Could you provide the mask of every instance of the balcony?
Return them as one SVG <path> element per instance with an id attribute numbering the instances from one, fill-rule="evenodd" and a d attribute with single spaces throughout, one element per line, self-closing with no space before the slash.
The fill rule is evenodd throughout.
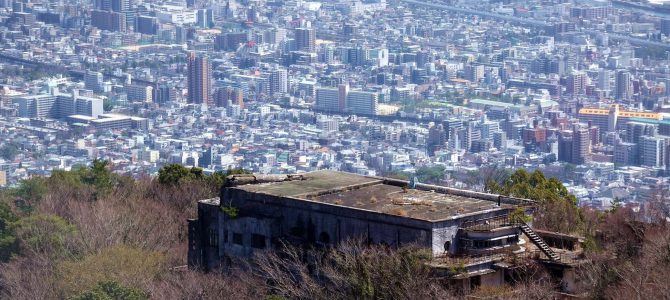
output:
<path id="1" fill-rule="evenodd" d="M 469 232 L 482 232 L 491 231 L 496 229 L 505 228 L 518 227 L 523 223 L 508 215 L 503 215 L 505 216 L 500 216 L 489 218 L 473 220 L 469 220 L 461 224 L 460 229 Z"/>

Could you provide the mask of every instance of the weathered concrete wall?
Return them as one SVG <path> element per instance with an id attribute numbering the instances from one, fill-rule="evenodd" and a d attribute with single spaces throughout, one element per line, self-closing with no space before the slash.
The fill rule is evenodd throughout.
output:
<path id="1" fill-rule="evenodd" d="M 218 238 L 219 226 L 219 221 L 218 221 L 220 213 L 218 206 L 209 204 L 199 203 L 199 221 L 201 224 L 201 232 L 207 235 L 202 237 L 204 241 L 203 254 L 207 263 L 206 268 L 207 271 L 215 270 L 220 266 L 218 246 L 220 242 Z"/>
<path id="2" fill-rule="evenodd" d="M 222 229 L 219 232 L 222 242 L 219 246 L 219 254 L 228 254 L 234 256 L 252 256 L 254 249 L 252 242 L 252 238 L 255 234 L 258 237 L 263 237 L 263 244 L 267 246 L 271 244 L 271 237 L 276 236 L 276 227 L 278 223 L 276 219 L 246 217 L 230 218 L 220 224 Z M 241 235 L 241 243 L 235 243 L 235 234 Z M 225 213 L 221 213 L 225 217 Z"/>
<path id="3" fill-rule="evenodd" d="M 445 243 L 449 252 L 456 253 L 458 248 L 458 230 L 463 222 L 469 219 L 489 218 L 506 214 L 507 209 L 495 209 L 466 215 L 461 218 L 451 219 L 435 222 L 392 215 L 320 202 L 283 197 L 260 193 L 254 193 L 232 188 L 223 193 L 224 197 L 221 201 L 221 206 L 237 208 L 239 216 L 232 218 L 217 208 L 216 216 L 212 215 L 211 207 L 203 208 L 199 218 L 203 234 L 215 229 L 218 242 L 216 249 L 217 255 L 250 256 L 258 249 L 251 246 L 252 235 L 264 236 L 266 248 L 271 248 L 276 238 L 288 238 L 314 244 L 334 244 L 350 239 L 358 239 L 374 243 L 396 246 L 415 244 L 432 249 L 433 255 L 445 255 Z M 207 262 L 213 259 L 211 249 L 203 246 L 203 252 Z M 237 241 L 233 242 L 234 234 L 238 234 Z M 240 243 L 238 235 L 242 235 Z"/>
<path id="4" fill-rule="evenodd" d="M 458 230 L 462 224 L 468 220 L 485 219 L 508 214 L 508 210 L 504 209 L 500 209 L 498 210 L 485 211 L 475 214 L 470 214 L 462 218 L 442 221 L 440 222 L 436 222 L 432 231 L 432 243 L 433 255 L 438 255 L 445 254 L 445 243 L 450 241 L 449 253 L 453 254 L 457 252 L 459 248 L 459 243 L 458 238 L 460 238 Z"/>
<path id="5" fill-rule="evenodd" d="M 561 287 L 563 292 L 572 293 L 577 292 L 578 288 L 577 277 L 574 269 L 572 268 L 567 268 L 563 270 L 563 277 L 561 283 Z"/>
<path id="6" fill-rule="evenodd" d="M 466 221 L 493 217 L 507 214 L 510 209 L 498 207 L 487 210 L 455 216 L 445 214 L 445 219 L 437 221 L 411 218 L 374 211 L 315 201 L 281 196 L 263 193 L 263 186 L 259 186 L 254 192 L 232 187 L 222 189 L 220 202 L 217 198 L 198 202 L 198 220 L 189 220 L 189 265 L 198 265 L 207 270 L 212 270 L 220 266 L 220 259 L 227 255 L 248 257 L 259 249 L 272 248 L 279 238 L 312 244 L 330 245 L 350 239 L 360 239 L 367 242 L 398 246 L 413 244 L 432 249 L 433 255 L 443 255 L 447 251 L 455 254 L 459 248 L 458 238 L 460 226 Z M 423 184 L 418 184 L 416 189 L 485 200 L 498 203 L 516 204 L 525 203 L 523 199 L 519 199 L 497 195 Z M 367 182 L 363 185 L 381 183 L 400 186 L 406 186 L 408 182 L 384 178 L 379 181 Z M 233 216 L 222 211 L 221 207 L 238 209 L 237 215 Z M 337 188 L 319 191 L 325 193 L 337 193 Z M 349 184 L 341 189 L 348 189 L 353 187 Z M 262 182 L 255 177 L 253 183 Z M 290 194 L 295 195 L 295 188 Z"/>
<path id="7" fill-rule="evenodd" d="M 435 256 L 447 254 L 447 252 L 453 254 L 457 252 L 458 243 L 457 240 L 458 230 L 461 223 L 459 220 L 449 220 L 440 223 L 436 225 L 432 232 L 432 245 L 433 255 Z"/>
<path id="8" fill-rule="evenodd" d="M 189 268 L 194 269 L 204 269 L 203 261 L 204 257 L 203 258 L 202 240 L 200 236 L 200 224 L 198 219 L 188 219 L 188 237 L 189 241 L 188 245 L 187 264 Z"/>
<path id="9" fill-rule="evenodd" d="M 217 199 L 198 201 L 198 220 L 189 220 L 188 224 L 189 234 L 188 264 L 191 269 L 202 269 L 206 271 L 210 271 L 219 267 L 220 256 L 218 247 L 219 243 L 218 235 L 219 229 L 219 204 Z"/>
<path id="10" fill-rule="evenodd" d="M 503 270 L 497 270 L 496 272 L 487 274 L 481 275 L 481 286 L 498 286 L 504 283 L 503 273 L 504 275 Z"/>
<path id="11" fill-rule="evenodd" d="M 222 223 L 228 237 L 226 245 L 231 244 L 233 232 L 245 234 L 245 245 L 247 245 L 250 234 L 261 234 L 267 236 L 269 240 L 288 237 L 295 239 L 300 239 L 307 243 L 334 244 L 350 239 L 358 239 L 374 243 L 381 243 L 393 246 L 405 245 L 413 243 L 427 247 L 431 246 L 431 222 L 394 216 L 371 211 L 357 210 L 345 207 L 310 201 L 289 199 L 275 196 L 232 189 L 227 192 L 227 198 L 221 204 L 239 208 L 239 217 L 233 219 L 222 213 Z M 244 246 L 232 245 L 219 248 L 222 254 L 226 253 L 245 256 L 251 255 L 254 249 Z"/>

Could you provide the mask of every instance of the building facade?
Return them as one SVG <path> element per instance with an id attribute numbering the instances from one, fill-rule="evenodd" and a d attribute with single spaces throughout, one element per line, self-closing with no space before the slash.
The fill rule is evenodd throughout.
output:
<path id="1" fill-rule="evenodd" d="M 212 104 L 211 97 L 211 65 L 208 57 L 198 56 L 193 52 L 190 52 L 188 59 L 188 103 L 199 104 Z"/>
<path id="2" fill-rule="evenodd" d="M 241 176 L 228 182 L 248 182 L 253 184 L 230 186 L 223 189 L 220 198 L 204 200 L 199 203 L 198 219 L 189 221 L 189 266 L 211 270 L 217 268 L 229 257 L 251 257 L 255 251 L 274 248 L 281 238 L 296 243 L 305 243 L 319 245 L 333 245 L 349 239 L 363 239 L 368 242 L 398 247 L 403 245 L 416 244 L 431 249 L 435 257 L 459 253 L 471 248 L 478 253 L 485 253 L 495 247 L 516 247 L 503 241 L 473 244 L 464 242 L 459 231 L 463 224 L 474 224 L 473 221 L 506 216 L 522 200 L 494 195 L 420 184 L 413 190 L 404 189 L 408 182 L 384 178 L 370 177 L 331 171 L 319 171 L 301 175 L 287 176 L 274 176 L 264 183 L 268 176 Z M 518 238 L 518 231 L 504 233 Z M 495 239 L 496 233 L 482 240 Z"/>

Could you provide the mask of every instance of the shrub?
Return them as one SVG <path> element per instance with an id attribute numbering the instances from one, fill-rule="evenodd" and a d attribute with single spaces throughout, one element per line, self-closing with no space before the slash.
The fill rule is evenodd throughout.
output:
<path id="1" fill-rule="evenodd" d="M 76 251 L 75 246 L 74 236 L 77 232 L 76 226 L 57 216 L 51 215 L 38 214 L 20 219 L 13 225 L 20 247 L 24 251 L 28 251 L 40 255 L 44 255 L 56 258 L 67 257 L 74 255 Z"/>
<path id="2" fill-rule="evenodd" d="M 80 293 L 87 290 L 95 288 L 99 282 L 114 281 L 133 287 L 147 287 L 159 274 L 164 268 L 166 257 L 160 253 L 122 246 L 116 246 L 104 249 L 100 253 L 87 256 L 79 260 L 61 262 L 56 268 L 56 281 L 60 288 L 60 293 L 66 296 Z"/>
<path id="3" fill-rule="evenodd" d="M 141 300 L 149 298 L 149 294 L 143 290 L 124 286 L 115 281 L 105 281 L 99 283 L 93 288 L 68 299 L 73 300 Z"/>
<path id="4" fill-rule="evenodd" d="M 12 225 L 17 219 L 17 217 L 8 205 L 4 203 L 0 202 L 0 262 L 6 262 L 13 255 L 18 253 L 17 241 L 15 233 Z"/>

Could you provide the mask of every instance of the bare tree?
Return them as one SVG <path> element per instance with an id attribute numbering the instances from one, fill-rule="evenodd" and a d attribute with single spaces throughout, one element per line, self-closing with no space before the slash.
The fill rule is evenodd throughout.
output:
<path id="1" fill-rule="evenodd" d="M 255 270 L 255 274 L 269 283 L 271 292 L 292 299 L 312 299 L 325 298 L 326 292 L 316 279 L 312 275 L 311 269 L 307 262 L 307 256 L 313 252 L 294 246 L 282 242 L 280 251 L 269 251 L 259 254 L 254 258 Z M 313 258 L 318 259 L 315 255 Z"/>
<path id="2" fill-rule="evenodd" d="M 244 271 L 237 271 L 230 273 L 221 274 L 215 273 L 203 273 L 195 271 L 186 270 L 184 271 L 170 271 L 163 276 L 160 281 L 156 281 L 148 290 L 154 299 L 262 299 L 267 293 L 264 282 L 260 281 L 249 273 Z"/>
<path id="3" fill-rule="evenodd" d="M 6 264 L 0 264 L 0 298 L 5 299 L 53 299 L 57 298 L 55 285 L 52 279 L 53 271 L 53 263 L 47 258 L 34 257 L 28 258 L 18 257 Z"/>
<path id="4" fill-rule="evenodd" d="M 342 243 L 336 247 L 325 249 L 306 249 L 284 244 L 279 252 L 269 252 L 256 257 L 254 261 L 258 276 L 269 282 L 271 291 L 284 297 L 300 299 L 312 298 L 361 299 L 400 299 L 453 298 L 447 286 L 431 277 L 430 269 L 426 264 L 431 255 L 424 250 L 414 247 L 395 249 L 383 246 L 370 246 L 355 240 Z"/>

